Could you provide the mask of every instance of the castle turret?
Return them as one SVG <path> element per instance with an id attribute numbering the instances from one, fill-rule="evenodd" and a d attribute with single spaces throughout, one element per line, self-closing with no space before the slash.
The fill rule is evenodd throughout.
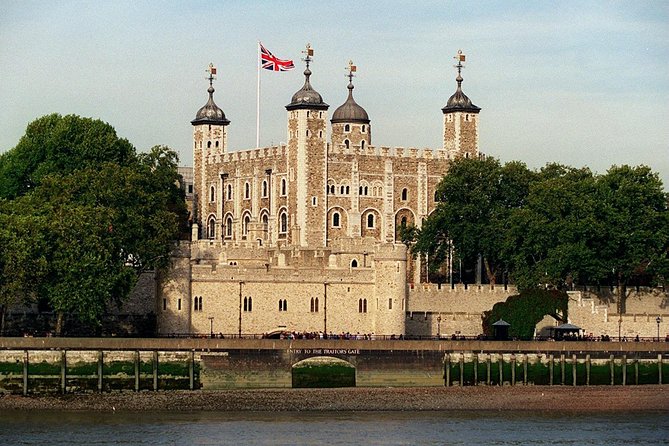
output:
<path id="1" fill-rule="evenodd" d="M 224 112 L 215 104 L 213 97 L 214 90 L 213 83 L 216 73 L 216 69 L 213 64 L 209 64 L 208 73 L 209 86 L 208 90 L 209 98 L 206 104 L 198 110 L 195 119 L 191 121 L 193 128 L 193 163 L 194 169 L 193 176 L 195 193 L 193 197 L 193 222 L 206 229 L 201 236 L 208 238 L 216 238 L 216 228 L 220 228 L 220 216 L 216 217 L 216 203 L 221 193 L 218 182 L 206 185 L 206 172 L 208 155 L 226 153 L 227 137 L 226 127 L 230 122 L 225 116 Z"/>
<path id="2" fill-rule="evenodd" d="M 481 109 L 473 104 L 471 100 L 466 96 L 462 90 L 462 80 L 461 72 L 465 60 L 465 56 L 462 51 L 458 51 L 458 55 L 454 57 L 459 63 L 455 66 L 458 70 L 458 76 L 456 77 L 457 87 L 456 92 L 449 98 L 446 106 L 441 109 L 444 115 L 444 140 L 443 149 L 449 151 L 452 156 L 461 156 L 474 158 L 478 156 L 479 152 L 478 141 L 479 137 L 478 126 L 478 115 Z"/>
<path id="3" fill-rule="evenodd" d="M 326 124 L 328 104 L 324 103 L 320 94 L 311 87 L 310 80 L 311 72 L 309 67 L 313 50 L 308 44 L 305 53 L 306 68 L 304 72 L 305 80 L 303 87 L 294 94 L 290 103 L 286 107 L 288 114 L 288 163 L 291 167 L 288 173 L 288 208 L 292 213 L 290 217 L 290 243 L 302 246 L 324 246 L 326 242 L 325 224 L 326 220 L 326 189 L 327 167 Z"/>
<path id="4" fill-rule="evenodd" d="M 342 145 L 347 148 L 352 147 L 359 147 L 363 149 L 371 144 L 371 131 L 370 120 L 367 113 L 364 108 L 357 104 L 353 97 L 353 88 L 352 79 L 356 70 L 356 66 L 349 60 L 348 73 L 349 81 L 348 88 L 348 99 L 339 107 L 334 112 L 331 119 L 332 127 L 332 144 L 336 147 Z"/>

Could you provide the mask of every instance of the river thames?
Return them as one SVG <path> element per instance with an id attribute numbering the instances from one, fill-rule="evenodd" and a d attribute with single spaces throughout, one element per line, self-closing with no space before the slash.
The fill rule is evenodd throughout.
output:
<path id="1" fill-rule="evenodd" d="M 207 412 L 115 411 L 105 412 L 0 410 L 0 444 L 4 446 L 21 445 L 85 445 L 106 446 L 129 445 L 405 445 L 652 445 L 669 444 L 669 417 L 666 412 L 581 413 L 512 411 L 488 412 L 463 411 L 405 412 Z"/>

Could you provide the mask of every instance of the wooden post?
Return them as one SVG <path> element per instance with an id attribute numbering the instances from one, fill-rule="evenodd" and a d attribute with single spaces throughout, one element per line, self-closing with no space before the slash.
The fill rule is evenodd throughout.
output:
<path id="1" fill-rule="evenodd" d="M 511 384 L 512 386 L 515 385 L 516 359 L 515 355 L 514 353 L 511 357 Z"/>
<path id="2" fill-rule="evenodd" d="M 23 369 L 23 395 L 27 395 L 28 393 L 28 380 L 29 374 L 28 376 L 29 360 L 29 354 L 28 350 L 24 350 Z"/>
<path id="3" fill-rule="evenodd" d="M 553 354 L 550 354 L 549 357 L 549 385 L 553 386 L 554 370 L 554 359 Z"/>
<path id="4" fill-rule="evenodd" d="M 474 353 L 473 355 L 474 375 L 474 385 L 475 387 L 478 383 L 478 363 L 479 365 L 478 357 L 478 353 Z"/>
<path id="5" fill-rule="evenodd" d="M 561 371 L 561 385 L 564 385 L 565 383 L 565 357 L 564 353 L 561 353 L 560 357 L 560 361 L 561 367 L 560 365 Z"/>
<path id="6" fill-rule="evenodd" d="M 98 353 L 98 390 L 101 394 L 103 390 L 103 370 L 104 358 L 104 354 L 102 350 L 101 349 Z"/>
<path id="7" fill-rule="evenodd" d="M 66 371 L 67 364 L 66 357 L 66 350 L 61 350 L 61 393 L 64 394 L 66 393 L 66 380 L 67 376 Z"/>
<path id="8" fill-rule="evenodd" d="M 486 362 L 487 366 L 487 379 L 486 384 L 489 385 L 491 384 L 491 358 L 489 353 L 487 356 Z"/>
<path id="9" fill-rule="evenodd" d="M 459 383 L 460 387 L 464 386 L 464 353 L 460 353 L 459 364 L 460 377 L 460 381 Z"/>
<path id="10" fill-rule="evenodd" d="M 503 365 L 504 363 L 502 354 L 499 354 L 498 362 L 499 378 L 499 386 L 502 386 L 503 384 Z"/>
<path id="11" fill-rule="evenodd" d="M 134 358 L 135 380 L 135 390 L 137 393 L 140 389 L 140 355 L 139 351 L 135 351 L 134 354 Z"/>
<path id="12" fill-rule="evenodd" d="M 577 359 L 576 354 L 573 354 L 572 357 L 572 372 L 573 386 L 576 386 L 577 384 Z"/>
<path id="13" fill-rule="evenodd" d="M 451 354 L 447 352 L 446 357 L 446 371 L 446 387 L 450 387 L 450 378 L 451 358 Z"/>
<path id="14" fill-rule="evenodd" d="M 194 354 L 194 350 L 191 350 L 190 354 L 189 367 L 189 386 L 190 390 L 194 390 L 194 370 L 195 366 L 194 361 L 195 363 Z"/>
<path id="15" fill-rule="evenodd" d="M 662 384 L 662 354 L 658 354 L 658 384 Z"/>
<path id="16" fill-rule="evenodd" d="M 625 386 L 626 384 L 626 367 L 627 365 L 626 354 L 624 354 L 622 360 L 622 385 Z"/>
<path id="17" fill-rule="evenodd" d="M 635 384 L 638 385 L 639 383 L 639 361 L 638 354 L 635 358 L 634 362 L 635 370 Z"/>
<path id="18" fill-rule="evenodd" d="M 523 378 L 523 382 L 526 386 L 528 382 L 528 355 L 527 352 L 524 356 L 524 363 Z"/>
<path id="19" fill-rule="evenodd" d="M 610 355 L 610 384 L 613 385 L 614 385 L 614 369 L 615 365 L 614 360 L 614 356 L 612 355 Z"/>
<path id="20" fill-rule="evenodd" d="M 156 391 L 158 390 L 158 351 L 154 351 L 153 354 L 153 390 Z"/>
<path id="21" fill-rule="evenodd" d="M 591 365 L 591 361 L 590 354 L 587 354 L 586 357 L 586 385 L 589 386 L 590 384 L 590 377 Z"/>

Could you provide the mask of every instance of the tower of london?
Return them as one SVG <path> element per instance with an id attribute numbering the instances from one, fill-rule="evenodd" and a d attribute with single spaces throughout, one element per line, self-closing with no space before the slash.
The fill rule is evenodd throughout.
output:
<path id="1" fill-rule="evenodd" d="M 243 150 L 229 150 L 227 135 L 235 127 L 214 100 L 213 75 L 209 76 L 208 100 L 191 121 L 193 132 L 192 240 L 180 243 L 174 253 L 173 268 L 160 281 L 158 297 L 158 332 L 163 333 L 220 333 L 245 335 L 287 331 L 291 332 L 402 335 L 407 332 L 407 296 L 410 288 L 426 280 L 425 267 L 419 259 L 412 259 L 401 239 L 403 228 L 418 226 L 436 208 L 436 188 L 455 157 L 481 157 L 479 150 L 479 110 L 463 92 L 461 70 L 464 56 L 459 53 L 455 91 L 442 109 L 443 145 L 435 149 L 374 146 L 370 114 L 354 100 L 353 68 L 350 64 L 347 99 L 329 115 L 330 107 L 315 88 L 318 73 L 312 73 L 312 58 L 306 53 L 303 85 L 293 94 L 286 106 L 287 144 Z"/>

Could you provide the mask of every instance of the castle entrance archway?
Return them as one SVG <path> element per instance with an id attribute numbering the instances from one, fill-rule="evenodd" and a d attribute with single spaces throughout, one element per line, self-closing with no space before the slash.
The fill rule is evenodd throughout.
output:
<path id="1" fill-rule="evenodd" d="M 315 356 L 299 361 L 292 366 L 292 388 L 323 388 L 346 387 L 356 387 L 356 370 L 354 365 L 347 361 L 339 358 L 327 356 Z"/>

